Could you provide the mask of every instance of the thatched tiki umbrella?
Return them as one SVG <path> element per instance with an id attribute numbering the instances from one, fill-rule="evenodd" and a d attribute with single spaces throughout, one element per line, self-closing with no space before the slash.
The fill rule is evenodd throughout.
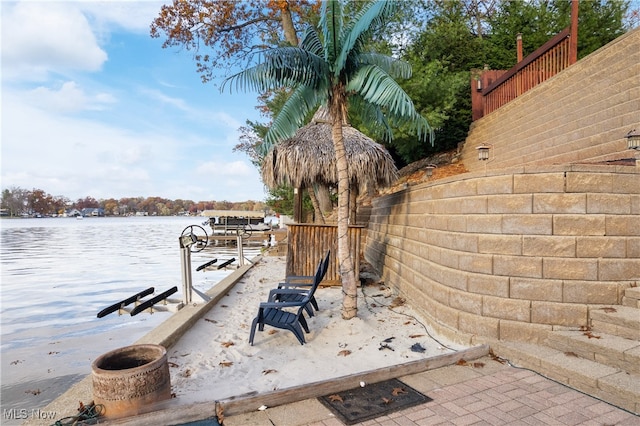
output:
<path id="1" fill-rule="evenodd" d="M 329 186 L 336 185 L 338 179 L 331 125 L 324 108 L 320 108 L 311 122 L 298 130 L 295 136 L 276 145 L 265 157 L 261 171 L 264 183 L 271 188 L 286 184 L 298 189 L 298 193 L 304 188 L 311 188 L 315 183 Z M 350 195 L 350 223 L 355 223 L 356 197 L 367 188 L 375 188 L 388 185 L 397 179 L 397 169 L 393 160 L 385 148 L 351 126 L 343 126 L 344 142 L 349 169 Z M 310 194 L 316 210 L 316 203 L 311 189 Z"/>

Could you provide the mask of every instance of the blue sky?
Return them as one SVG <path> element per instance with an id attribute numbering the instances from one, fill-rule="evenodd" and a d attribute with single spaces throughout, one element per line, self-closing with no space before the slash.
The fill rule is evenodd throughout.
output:
<path id="1" fill-rule="evenodd" d="M 257 170 L 243 153 L 231 152 L 238 141 L 238 129 L 247 119 L 265 121 L 256 110 L 256 94 L 221 94 L 213 83 L 202 84 L 190 52 L 161 48 L 162 40 L 149 37 L 149 26 L 163 2 L 147 1 L 125 1 L 11 2 L 3 0 L 1 4 L 2 87 L 1 92 L 1 189 L 17 186 L 26 189 L 36 188 L 74 200 L 90 196 L 96 199 L 157 196 L 173 199 L 245 201 L 265 199 L 264 189 Z"/>

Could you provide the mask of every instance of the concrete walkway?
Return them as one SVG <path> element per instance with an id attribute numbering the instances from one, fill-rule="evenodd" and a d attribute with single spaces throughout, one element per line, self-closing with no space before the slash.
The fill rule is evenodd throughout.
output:
<path id="1" fill-rule="evenodd" d="M 543 377 L 532 371 L 508 366 L 489 357 L 485 357 L 462 365 L 454 365 L 400 378 L 403 382 L 433 399 L 433 401 L 358 424 L 363 426 L 383 425 L 387 426 L 408 425 L 549 425 L 553 426 L 568 425 L 610 425 L 625 426 L 640 425 L 640 417 Z M 281 426 L 336 426 L 344 424 L 315 398 L 299 402 L 225 418 L 223 422 L 224 426 L 270 425 Z"/>

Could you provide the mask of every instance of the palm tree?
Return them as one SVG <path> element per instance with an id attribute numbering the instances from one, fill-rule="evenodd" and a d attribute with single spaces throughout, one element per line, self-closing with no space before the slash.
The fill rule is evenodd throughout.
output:
<path id="1" fill-rule="evenodd" d="M 349 176 L 342 131 L 343 125 L 348 123 L 347 111 L 355 112 L 368 127 L 378 131 L 388 139 L 392 138 L 391 126 L 409 125 L 422 139 L 433 139 L 433 132 L 427 121 L 415 109 L 412 101 L 393 78 L 410 78 L 411 65 L 388 56 L 365 51 L 365 43 L 371 36 L 373 30 L 383 24 L 394 13 L 395 1 L 375 1 L 357 2 L 358 10 L 348 22 L 345 18 L 345 4 L 338 0 L 323 1 L 319 31 L 311 27 L 307 28 L 298 47 L 281 47 L 264 51 L 258 64 L 225 79 L 222 90 L 230 83 L 237 89 L 254 90 L 260 93 L 284 87 L 292 88 L 292 93 L 265 136 L 263 146 L 265 152 L 274 144 L 292 136 L 304 123 L 305 118 L 321 106 L 327 107 L 331 118 L 333 144 L 335 149 L 338 180 L 338 260 L 343 290 L 342 317 L 349 320 L 357 315 L 357 285 L 354 264 L 349 248 L 348 220 L 349 216 Z"/>

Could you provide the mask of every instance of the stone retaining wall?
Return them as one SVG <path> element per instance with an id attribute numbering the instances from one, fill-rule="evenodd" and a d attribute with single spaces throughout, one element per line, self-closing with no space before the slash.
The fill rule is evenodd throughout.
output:
<path id="1" fill-rule="evenodd" d="M 539 342 L 546 337 L 546 332 L 561 327 L 588 326 L 588 305 L 615 305 L 620 303 L 625 288 L 640 284 L 640 168 L 625 166 L 601 166 L 567 165 L 530 168 L 522 167 L 485 173 L 469 173 L 420 185 L 374 200 L 368 229 L 365 259 L 380 270 L 387 284 L 397 289 L 445 335 L 462 343 L 481 343 L 496 339 L 515 341 Z"/>
<path id="2" fill-rule="evenodd" d="M 462 160 L 469 171 L 478 171 L 524 165 L 544 165 L 604 161 L 634 157 L 626 148 L 626 134 L 633 129 L 640 130 L 640 28 L 620 37 L 504 106 L 473 123 L 462 149 Z M 491 159 L 486 164 L 478 161 L 476 147 L 483 143 L 492 144 Z"/>

